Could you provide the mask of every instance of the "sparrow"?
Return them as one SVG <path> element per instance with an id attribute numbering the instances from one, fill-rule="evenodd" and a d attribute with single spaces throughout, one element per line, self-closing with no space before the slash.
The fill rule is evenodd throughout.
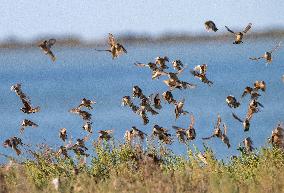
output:
<path id="1" fill-rule="evenodd" d="M 22 140 L 20 138 L 16 137 L 12 137 L 10 138 L 5 140 L 3 144 L 3 145 L 5 148 L 9 147 L 13 149 L 14 151 L 15 149 L 16 154 L 19 155 L 21 154 L 21 151 L 18 146 L 21 145 L 19 146 L 23 146 Z"/>
<path id="2" fill-rule="evenodd" d="M 65 128 L 61 128 L 59 132 L 59 137 L 65 142 L 67 138 L 67 129 Z"/>
<path id="3" fill-rule="evenodd" d="M 277 46 L 271 50 L 270 51 L 266 51 L 263 56 L 257 57 L 250 57 L 249 59 L 257 61 L 260 59 L 264 59 L 266 60 L 266 64 L 268 64 L 272 62 L 272 53 L 277 50 L 281 47 L 281 42 L 279 42 Z"/>
<path id="4" fill-rule="evenodd" d="M 82 109 L 80 108 L 85 107 L 90 110 L 94 108 L 90 105 L 96 104 L 96 102 L 85 98 L 84 97 L 81 101 L 81 103 L 78 107 L 78 109 Z"/>
<path id="5" fill-rule="evenodd" d="M 157 138 L 166 144 L 171 144 L 172 142 L 171 134 L 168 133 L 166 128 L 161 127 L 158 125 L 154 125 L 153 128 L 153 135 L 159 137 Z"/>
<path id="6" fill-rule="evenodd" d="M 127 51 L 122 44 L 116 42 L 115 38 L 114 37 L 110 32 L 108 38 L 108 43 L 110 48 L 105 50 L 97 50 L 96 48 L 96 51 L 103 51 L 110 52 L 112 56 L 112 59 L 114 59 L 123 54 L 123 53 L 127 54 Z"/>
<path id="7" fill-rule="evenodd" d="M 188 111 L 184 111 L 183 108 L 185 100 L 186 99 L 182 99 L 181 101 L 176 102 L 175 107 L 175 115 L 176 121 L 182 113 L 184 115 L 188 114 Z"/>
<path id="8" fill-rule="evenodd" d="M 228 97 L 227 95 L 226 101 L 229 107 L 232 108 L 236 108 L 240 106 L 240 104 L 234 96 L 230 95 Z"/>
<path id="9" fill-rule="evenodd" d="M 56 39 L 48 39 L 50 40 L 45 40 L 38 45 L 38 47 L 45 53 L 43 54 L 49 55 L 53 62 L 55 62 L 56 58 L 51 50 L 51 47 L 56 43 Z"/>
<path id="10" fill-rule="evenodd" d="M 241 32 L 238 32 L 236 33 L 230 29 L 226 26 L 225 26 L 227 30 L 231 33 L 235 35 L 235 42 L 234 40 L 233 44 L 239 44 L 243 43 L 242 41 L 244 34 L 245 34 L 251 29 L 252 23 L 249 23 L 245 29 Z"/>
<path id="11" fill-rule="evenodd" d="M 204 24 L 207 31 L 212 31 L 216 32 L 218 30 L 214 22 L 210 20 L 208 22 L 207 20 Z"/>
<path id="12" fill-rule="evenodd" d="M 34 127 L 32 128 L 38 127 L 38 125 L 32 121 L 27 119 L 24 119 L 22 122 L 20 130 L 21 133 L 25 131 L 23 130 L 27 127 Z"/>

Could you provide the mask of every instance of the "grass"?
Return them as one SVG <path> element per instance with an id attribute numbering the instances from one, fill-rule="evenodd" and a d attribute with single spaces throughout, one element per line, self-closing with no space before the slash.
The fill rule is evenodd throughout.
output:
<path id="1" fill-rule="evenodd" d="M 188 154 L 183 156 L 178 156 L 173 153 L 162 144 L 158 145 L 149 144 L 143 148 L 138 144 L 123 144 L 115 145 L 114 141 L 105 142 L 101 144 L 95 143 L 93 149 L 94 153 L 90 155 L 91 163 L 86 164 L 84 157 L 76 155 L 72 158 L 66 158 L 61 156 L 46 145 L 35 151 L 29 151 L 29 156 L 24 161 L 3 165 L 0 171 L 0 180 L 1 192 L 19 192 L 23 193 L 44 192 L 115 192 L 119 193 L 126 192 L 135 192 L 139 193 L 154 192 L 160 193 L 175 192 L 179 193 L 186 192 L 230 192 L 234 193 L 241 192 L 284 192 L 284 154 L 282 149 L 269 147 L 263 148 L 250 154 L 239 153 L 240 155 L 231 159 L 227 162 L 216 159 L 212 150 L 207 147 L 201 158 L 201 153 L 197 150 L 188 148 Z M 52 182 L 55 178 L 59 180 L 59 185 L 57 190 Z"/>

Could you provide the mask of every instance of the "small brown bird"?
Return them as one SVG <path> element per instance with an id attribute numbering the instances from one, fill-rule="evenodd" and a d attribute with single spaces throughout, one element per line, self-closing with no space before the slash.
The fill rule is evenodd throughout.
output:
<path id="1" fill-rule="evenodd" d="M 246 96 L 248 94 L 252 95 L 251 96 L 252 101 L 254 99 L 258 99 L 258 97 L 262 95 L 258 94 L 258 90 L 252 88 L 248 86 L 247 86 L 244 91 L 241 97 L 242 98 Z"/>
<path id="2" fill-rule="evenodd" d="M 148 99 L 147 98 L 143 98 L 141 101 L 140 105 L 140 109 L 143 111 L 149 112 L 153 115 L 155 115 L 160 114 L 152 108 L 150 104 Z"/>
<path id="3" fill-rule="evenodd" d="M 34 127 L 32 128 L 38 127 L 38 125 L 32 121 L 27 119 L 24 119 L 22 122 L 21 126 L 23 127 L 20 128 L 20 132 L 23 133 L 26 127 Z"/>
<path id="4" fill-rule="evenodd" d="M 134 86 L 132 90 L 133 96 L 133 98 L 137 97 L 141 99 L 146 98 L 146 97 L 143 93 L 141 88 L 138 86 Z"/>
<path id="5" fill-rule="evenodd" d="M 106 51 L 111 53 L 112 57 L 112 59 L 115 59 L 116 58 L 120 55 L 124 53 L 125 53 L 126 55 L 127 51 L 123 46 L 122 44 L 116 42 L 115 38 L 114 37 L 111 33 L 109 33 L 108 42 L 110 49 L 104 50 L 97 50 L 96 48 L 96 51 Z"/>
<path id="6" fill-rule="evenodd" d="M 155 63 L 150 62 L 147 64 L 137 62 L 133 64 L 139 67 L 148 67 L 153 71 L 158 69 L 157 64 Z"/>
<path id="7" fill-rule="evenodd" d="M 179 71 L 183 70 L 184 66 L 184 64 L 180 61 L 182 60 L 174 60 L 172 63 L 173 67 L 176 71 Z"/>
<path id="8" fill-rule="evenodd" d="M 66 158 L 69 158 L 68 151 L 68 149 L 64 146 L 60 146 L 59 150 L 57 151 L 56 155 L 60 156 L 63 155 L 65 159 Z"/>
<path id="9" fill-rule="evenodd" d="M 183 108 L 185 100 L 186 99 L 182 99 L 181 101 L 176 102 L 175 107 L 175 113 L 176 121 L 182 113 L 182 115 L 185 115 L 189 113 L 188 111 L 184 111 Z"/>
<path id="10" fill-rule="evenodd" d="M 172 93 L 173 92 L 167 91 L 163 93 L 162 96 L 164 100 L 170 104 L 172 103 L 175 104 L 176 102 L 176 101 L 173 97 Z"/>
<path id="11" fill-rule="evenodd" d="M 16 84 L 12 86 L 11 87 L 11 91 L 14 91 L 16 94 L 21 100 L 24 106 L 20 110 L 25 113 L 27 114 L 39 112 L 40 111 L 40 107 L 38 106 L 36 107 L 32 107 L 31 104 L 29 97 L 26 96 L 23 92 L 21 88 L 21 84 Z"/>
<path id="12" fill-rule="evenodd" d="M 124 106 L 129 106 L 133 104 L 132 100 L 131 100 L 130 96 L 125 96 L 122 98 L 121 105 Z"/>
<path id="13" fill-rule="evenodd" d="M 145 125 L 149 123 L 149 120 L 147 116 L 146 111 L 140 108 L 135 112 L 142 118 L 143 122 L 144 126 Z"/>
<path id="14" fill-rule="evenodd" d="M 196 85 L 194 84 L 183 81 L 177 80 L 177 81 L 173 79 L 170 79 L 162 81 L 169 87 L 169 91 L 171 91 L 175 89 L 175 88 L 180 89 L 192 89 L 196 88 Z"/>
<path id="15" fill-rule="evenodd" d="M 224 133 L 222 133 L 221 140 L 222 140 L 224 144 L 226 144 L 229 149 L 231 145 L 230 144 L 229 139 L 227 135 L 227 127 L 225 123 L 223 123 L 223 125 Z"/>
<path id="16" fill-rule="evenodd" d="M 218 29 L 217 28 L 214 22 L 210 20 L 208 22 L 207 20 L 204 24 L 207 31 L 212 31 L 217 32 Z"/>
<path id="17" fill-rule="evenodd" d="M 72 108 L 74 109 L 70 109 L 69 111 L 70 113 L 79 114 L 77 115 L 81 116 L 82 119 L 86 121 L 90 121 L 91 119 L 91 114 L 86 111 L 83 111 L 77 108 Z"/>
<path id="18" fill-rule="evenodd" d="M 284 132 L 283 125 L 280 123 L 279 123 L 276 128 L 272 131 L 272 134 L 269 140 L 270 143 L 275 147 L 279 148 L 284 149 Z"/>
<path id="19" fill-rule="evenodd" d="M 98 139 L 100 140 L 104 140 L 109 141 L 112 137 L 113 130 L 100 130 L 98 131 L 99 135 Z"/>
<path id="20" fill-rule="evenodd" d="M 83 126 L 82 128 L 86 131 L 90 133 L 93 133 L 92 126 L 92 122 L 87 121 Z"/>
<path id="21" fill-rule="evenodd" d="M 262 90 L 264 93 L 266 89 L 266 83 L 263 81 L 256 81 L 254 84 L 254 90 L 259 91 L 257 90 Z"/>
<path id="22" fill-rule="evenodd" d="M 155 79 L 159 79 L 160 76 L 165 75 L 166 75 L 164 71 L 162 70 L 164 69 L 159 68 L 156 63 L 148 62 L 150 63 L 146 64 L 135 62 L 137 63 L 133 63 L 137 66 L 140 67 L 149 67 L 152 71 L 152 77 L 153 81 Z"/>
<path id="23" fill-rule="evenodd" d="M 59 137 L 65 142 L 67 138 L 67 129 L 65 128 L 61 128 L 59 132 Z"/>
<path id="24" fill-rule="evenodd" d="M 172 128 L 176 130 L 176 135 L 180 143 L 186 143 L 188 140 L 186 136 L 186 129 L 175 126 L 172 126 Z"/>
<path id="25" fill-rule="evenodd" d="M 236 33 L 230 29 L 226 26 L 225 26 L 227 30 L 231 33 L 235 35 L 235 42 L 234 40 L 233 44 L 239 44 L 243 43 L 242 41 L 244 34 L 245 34 L 251 29 L 252 23 L 249 23 L 245 29 L 241 32 Z"/>
<path id="26" fill-rule="evenodd" d="M 222 135 L 222 131 L 220 127 L 221 125 L 222 120 L 219 114 L 217 120 L 217 121 L 214 127 L 214 130 L 212 135 L 208 137 L 202 138 L 203 140 L 207 140 L 213 138 L 211 137 L 216 137 L 221 139 Z"/>
<path id="27" fill-rule="evenodd" d="M 124 96 L 122 99 L 122 106 L 129 106 L 132 110 L 135 114 L 138 110 L 140 108 L 136 106 L 135 106 L 132 101 L 130 97 L 131 96 Z"/>
<path id="28" fill-rule="evenodd" d="M 199 65 L 195 66 L 194 71 L 199 71 L 199 74 L 206 74 L 208 66 L 206 65 L 208 64 L 201 64 L 203 65 Z"/>
<path id="29" fill-rule="evenodd" d="M 166 128 L 161 127 L 158 125 L 154 125 L 153 130 L 153 135 L 159 137 L 157 138 L 166 144 L 171 144 L 172 142 L 171 134 L 168 133 Z"/>
<path id="30" fill-rule="evenodd" d="M 272 62 L 272 53 L 281 47 L 281 42 L 279 42 L 277 46 L 271 50 L 264 53 L 264 55 L 260 57 L 250 57 L 249 59 L 258 61 L 258 60 L 263 58 L 264 59 L 266 60 L 266 64 L 268 64 Z"/>
<path id="31" fill-rule="evenodd" d="M 127 130 L 125 134 L 125 137 L 126 141 L 130 143 L 133 139 L 137 137 L 138 138 L 142 141 L 146 138 L 144 137 L 148 135 L 142 131 L 138 129 L 137 129 L 134 125 L 130 131 Z"/>
<path id="32" fill-rule="evenodd" d="M 77 156 L 84 156 L 88 157 L 89 155 L 89 154 L 85 152 L 89 149 L 85 146 L 85 142 L 89 139 L 89 135 L 86 136 L 82 139 L 77 139 L 75 144 L 70 147 L 69 149 L 72 149 Z"/>
<path id="33" fill-rule="evenodd" d="M 243 120 L 239 118 L 236 114 L 232 113 L 233 118 L 234 118 L 243 124 L 244 129 L 245 133 L 247 131 L 249 131 L 250 125 L 250 121 L 251 117 L 247 117 Z"/>
<path id="34" fill-rule="evenodd" d="M 155 58 L 155 64 L 162 70 L 168 69 L 169 68 L 166 64 L 166 62 L 169 62 L 169 60 L 167 56 L 163 56 L 165 57 L 159 57 Z"/>
<path id="35" fill-rule="evenodd" d="M 194 126 L 195 120 L 193 115 L 191 113 L 190 120 L 191 118 L 191 123 L 187 129 L 181 128 L 182 127 L 172 126 L 176 131 L 177 136 L 180 142 L 184 143 L 189 140 L 194 140 L 196 137 L 196 132 L 194 128 Z"/>
<path id="36" fill-rule="evenodd" d="M 212 138 L 215 137 L 216 137 L 222 140 L 223 143 L 227 145 L 228 148 L 230 148 L 230 144 L 229 139 L 227 135 L 227 127 L 225 123 L 223 123 L 223 128 L 224 132 L 222 132 L 221 127 L 220 128 L 222 121 L 220 115 L 218 115 L 217 122 L 215 126 L 215 128 L 213 134 L 209 137 L 202 138 L 203 140 L 207 140 Z"/>
<path id="37" fill-rule="evenodd" d="M 49 55 L 53 62 L 55 62 L 56 58 L 51 50 L 51 47 L 56 43 L 56 39 L 50 39 L 48 40 L 49 41 L 45 40 L 38 45 L 38 47 L 45 53 L 43 54 Z"/>
<path id="38" fill-rule="evenodd" d="M 152 78 L 153 80 L 158 79 L 163 75 L 167 75 L 164 71 L 159 68 L 152 71 Z"/>
<path id="39" fill-rule="evenodd" d="M 245 138 L 243 142 L 244 146 L 244 153 L 249 154 L 253 151 L 254 147 L 253 149 L 253 143 L 250 137 L 246 137 L 248 138 Z"/>
<path id="40" fill-rule="evenodd" d="M 151 100 L 153 103 L 153 107 L 156 109 L 161 109 L 162 108 L 161 101 L 159 93 L 158 92 L 152 100 L 153 95 L 154 94 L 150 95 Z"/>
<path id="41" fill-rule="evenodd" d="M 210 85 L 208 86 L 212 86 L 213 82 L 209 80 L 208 79 L 206 75 L 207 67 L 207 65 L 205 64 L 200 65 L 196 66 L 193 70 L 190 70 L 190 72 L 194 77 L 198 78 L 204 83 Z"/>
<path id="42" fill-rule="evenodd" d="M 3 144 L 3 145 L 5 148 L 9 147 L 13 149 L 14 151 L 15 149 L 16 154 L 19 155 L 21 154 L 21 151 L 18 146 L 21 145 L 19 146 L 23 146 L 22 140 L 20 138 L 16 137 L 12 137 L 10 138 L 5 140 Z"/>
<path id="43" fill-rule="evenodd" d="M 234 96 L 230 95 L 228 97 L 227 95 L 226 101 L 229 107 L 232 108 L 236 108 L 240 106 L 240 104 Z"/>
<path id="44" fill-rule="evenodd" d="M 92 105 L 95 104 L 96 104 L 96 102 L 85 98 L 83 98 L 80 105 L 79 104 L 78 109 L 82 109 L 80 108 L 85 107 L 90 110 L 93 109 Z"/>

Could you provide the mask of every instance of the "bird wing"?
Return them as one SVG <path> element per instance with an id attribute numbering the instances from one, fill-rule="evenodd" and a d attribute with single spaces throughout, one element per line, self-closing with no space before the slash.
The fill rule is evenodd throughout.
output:
<path id="1" fill-rule="evenodd" d="M 224 134 L 227 135 L 227 125 L 224 123 L 223 122 Z"/>
<path id="2" fill-rule="evenodd" d="M 258 61 L 260 59 L 264 58 L 264 56 L 260 56 L 262 57 L 250 57 L 249 59 Z"/>
<path id="3" fill-rule="evenodd" d="M 244 30 L 243 33 L 246 33 L 251 29 L 252 23 L 249 23 Z"/>
<path id="4" fill-rule="evenodd" d="M 246 87 L 241 97 L 241 98 L 245 97 L 248 93 L 247 88 L 251 88 L 250 87 Z"/>
<path id="5" fill-rule="evenodd" d="M 192 114 L 191 113 L 190 118 L 191 122 L 189 128 L 193 128 L 195 121 L 194 115 Z"/>
<path id="6" fill-rule="evenodd" d="M 101 49 L 95 49 L 95 51 L 104 51 L 111 52 L 111 50 L 107 49 L 99 50 Z"/>
<path id="7" fill-rule="evenodd" d="M 31 109 L 32 108 L 30 102 L 26 100 L 22 99 L 22 102 L 25 108 L 27 109 Z"/>
<path id="8" fill-rule="evenodd" d="M 180 130 L 181 128 L 176 126 L 172 126 L 172 128 L 176 130 Z"/>
<path id="9" fill-rule="evenodd" d="M 127 53 L 127 50 L 121 45 L 120 45 L 124 53 Z"/>
<path id="10" fill-rule="evenodd" d="M 226 26 L 224 27 L 230 32 L 234 34 L 236 33 L 230 29 Z"/>
<path id="11" fill-rule="evenodd" d="M 277 46 L 276 46 L 270 51 L 269 52 L 271 53 L 275 51 L 281 47 L 281 43 L 283 42 L 280 41 Z"/>
<path id="12" fill-rule="evenodd" d="M 212 135 L 208 137 L 203 137 L 202 140 L 208 140 L 214 137 L 214 135 Z"/>
<path id="13" fill-rule="evenodd" d="M 263 108 L 265 107 L 259 102 L 256 103 Z"/>
<path id="14" fill-rule="evenodd" d="M 56 39 L 49 39 L 47 43 L 47 45 L 49 48 L 55 44 L 56 43 Z"/>
<path id="15" fill-rule="evenodd" d="M 216 126 L 216 128 L 220 128 L 220 127 L 222 120 L 220 115 L 218 114 Z"/>
<path id="16" fill-rule="evenodd" d="M 116 43 L 114 36 L 110 33 L 109 32 L 108 43 L 110 46 L 114 46 Z"/>
<path id="17" fill-rule="evenodd" d="M 232 116 L 237 120 L 242 123 L 243 122 L 236 114 L 232 113 Z"/>
<path id="18" fill-rule="evenodd" d="M 150 66 L 148 64 L 140 63 L 139 62 L 135 62 L 134 65 L 139 67 L 143 67 Z"/>

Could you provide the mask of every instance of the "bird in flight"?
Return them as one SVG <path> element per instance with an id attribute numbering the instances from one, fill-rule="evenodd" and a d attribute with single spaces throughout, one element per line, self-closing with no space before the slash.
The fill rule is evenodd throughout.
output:
<path id="1" fill-rule="evenodd" d="M 181 114 L 185 115 L 189 113 L 188 111 L 183 110 L 185 99 L 181 99 L 183 100 L 176 102 L 175 107 L 175 116 L 176 120 L 178 119 Z"/>
<path id="2" fill-rule="evenodd" d="M 173 68 L 177 71 L 181 71 L 184 67 L 184 64 L 180 61 L 182 60 L 174 60 L 172 63 Z"/>
<path id="3" fill-rule="evenodd" d="M 214 127 L 215 127 L 215 128 L 212 135 L 208 137 L 202 138 L 204 140 L 212 139 L 210 138 L 216 137 L 222 140 L 223 143 L 227 145 L 227 146 L 229 149 L 231 145 L 230 144 L 229 139 L 227 135 L 227 127 L 225 123 L 223 123 L 223 130 L 224 130 L 222 133 L 221 126 L 222 120 L 220 116 L 221 115 L 218 115 L 217 122 Z"/>
<path id="4" fill-rule="evenodd" d="M 240 106 L 240 102 L 238 102 L 236 98 L 234 96 L 230 95 L 228 97 L 227 95 L 226 101 L 229 107 L 232 108 L 236 108 Z"/>
<path id="5" fill-rule="evenodd" d="M 22 122 L 20 130 L 21 133 L 23 133 L 26 127 L 34 127 L 32 128 L 38 127 L 38 125 L 32 121 L 27 119 L 24 119 Z"/>
<path id="6" fill-rule="evenodd" d="M 5 148 L 9 147 L 13 149 L 14 151 L 15 149 L 16 154 L 19 155 L 21 154 L 21 151 L 18 146 L 21 145 L 19 146 L 23 146 L 22 140 L 20 138 L 16 137 L 12 137 L 10 138 L 5 140 L 3 144 L 3 145 Z"/>
<path id="7" fill-rule="evenodd" d="M 214 22 L 210 20 L 208 22 L 207 20 L 204 24 L 207 31 L 212 31 L 217 32 L 218 29 L 217 28 Z"/>
<path id="8" fill-rule="evenodd" d="M 172 142 L 171 134 L 169 134 L 167 129 L 159 126 L 160 125 L 154 125 L 153 130 L 153 135 L 159 137 L 157 138 L 166 144 L 171 144 Z"/>
<path id="9" fill-rule="evenodd" d="M 167 56 L 161 57 L 160 56 L 155 58 L 155 64 L 161 69 L 159 70 L 163 70 L 162 71 L 169 68 L 166 64 L 166 62 L 169 62 L 169 58 Z"/>
<path id="10" fill-rule="evenodd" d="M 65 128 L 61 128 L 59 132 L 59 137 L 65 142 L 67 138 L 67 129 Z"/>
<path id="11" fill-rule="evenodd" d="M 205 64 L 200 65 L 196 66 L 193 70 L 190 70 L 191 74 L 195 77 L 200 79 L 203 83 L 208 84 L 210 86 L 212 86 L 213 82 L 209 80 L 208 79 L 206 75 L 207 67 L 207 65 Z"/>
<path id="12" fill-rule="evenodd" d="M 12 86 L 11 87 L 11 91 L 14 91 L 16 94 L 21 100 L 24 106 L 20 110 L 25 113 L 27 114 L 39 112 L 40 111 L 40 107 L 38 106 L 36 107 L 32 107 L 31 104 L 29 97 L 26 96 L 23 92 L 21 88 L 21 84 L 16 84 Z"/>
<path id="13" fill-rule="evenodd" d="M 85 98 L 83 98 L 80 105 L 77 107 L 80 109 L 83 107 L 85 107 L 90 110 L 93 109 L 92 105 L 95 104 L 96 104 L 96 102 Z"/>
<path id="14" fill-rule="evenodd" d="M 227 30 L 231 33 L 235 35 L 235 42 L 234 40 L 233 44 L 239 44 L 243 43 L 242 39 L 243 40 L 244 33 L 245 34 L 251 29 L 252 23 L 249 23 L 246 27 L 242 32 L 238 32 L 236 33 L 230 29 L 226 26 L 225 26 Z"/>
<path id="15" fill-rule="evenodd" d="M 127 53 L 127 51 L 122 44 L 116 42 L 115 38 L 114 37 L 111 33 L 109 33 L 108 42 L 110 48 L 105 50 L 97 50 L 96 48 L 96 51 L 103 51 L 110 52 L 112 56 L 112 59 L 114 59 L 123 54 L 123 53 Z"/>
<path id="16" fill-rule="evenodd" d="M 56 43 L 56 39 L 48 39 L 50 40 L 45 40 L 38 45 L 38 46 L 44 53 L 45 54 L 49 56 L 50 56 L 50 57 L 54 63 L 56 59 L 56 58 L 52 51 L 51 52 L 51 47 Z"/>
<path id="17" fill-rule="evenodd" d="M 109 140 L 113 137 L 112 136 L 113 130 L 99 130 L 98 132 L 99 134 L 99 138 L 98 136 L 99 141 L 104 140 L 108 141 Z"/>
<path id="18" fill-rule="evenodd" d="M 176 130 L 176 134 L 180 142 L 184 143 L 189 140 L 194 140 L 196 137 L 196 132 L 194 128 L 194 126 L 195 120 L 193 115 L 191 113 L 190 120 L 191 118 L 191 122 L 188 128 L 187 129 L 175 126 L 172 126 L 172 128 Z"/>
<path id="19" fill-rule="evenodd" d="M 265 59 L 266 60 L 266 64 L 268 64 L 272 62 L 272 53 L 277 50 L 281 47 L 281 42 L 279 42 L 278 45 L 275 46 L 272 50 L 268 51 L 265 52 L 264 55 L 263 55 L 259 57 L 250 57 L 249 59 L 257 61 L 261 59 Z"/>
<path id="20" fill-rule="evenodd" d="M 130 143 L 134 138 L 138 138 L 142 141 L 146 138 L 144 137 L 148 135 L 134 126 L 133 125 L 130 131 L 127 130 L 125 134 L 125 137 L 126 141 Z"/>

